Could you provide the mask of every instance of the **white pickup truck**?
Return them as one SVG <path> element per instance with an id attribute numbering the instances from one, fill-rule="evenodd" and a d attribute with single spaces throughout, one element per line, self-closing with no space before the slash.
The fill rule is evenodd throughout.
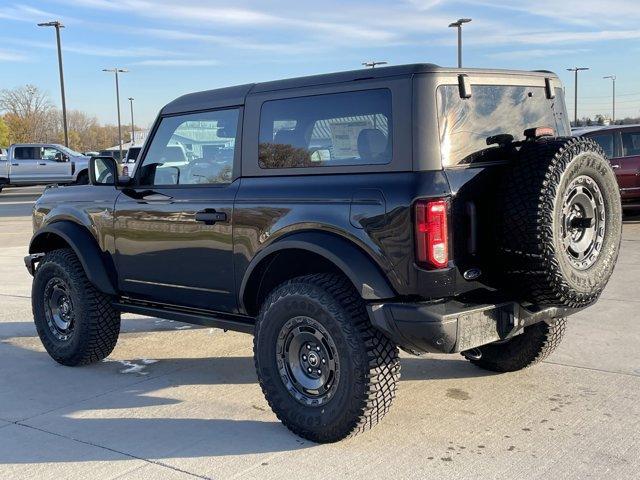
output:
<path id="1" fill-rule="evenodd" d="M 5 157 L 0 157 L 0 192 L 5 185 L 18 186 L 52 184 L 68 184 L 72 183 L 83 184 L 88 184 L 88 164 L 89 158 L 62 145 L 56 144 L 32 143 L 34 144 L 15 144 L 10 146 Z"/>

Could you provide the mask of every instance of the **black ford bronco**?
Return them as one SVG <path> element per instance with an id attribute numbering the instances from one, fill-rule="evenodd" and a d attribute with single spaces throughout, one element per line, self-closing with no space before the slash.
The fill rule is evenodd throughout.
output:
<path id="1" fill-rule="evenodd" d="M 33 277 L 32 305 L 38 333 L 47 351 L 59 363 L 72 366 L 96 362 L 108 356 L 116 345 L 123 311 L 254 334 L 255 365 L 262 390 L 277 417 L 296 434 L 317 442 L 332 442 L 371 428 L 391 407 L 400 373 L 398 347 L 412 354 L 459 352 L 480 368 L 502 372 L 520 370 L 546 357 L 562 339 L 567 315 L 594 303 L 609 280 L 617 259 L 621 236 L 621 205 L 615 176 L 599 145 L 586 138 L 571 138 L 560 82 L 553 73 L 441 68 L 427 63 L 339 73 L 233 87 L 185 95 L 163 107 L 131 177 L 118 176 L 115 160 L 96 156 L 90 163 L 90 186 L 48 187 L 33 209 L 34 235 L 25 262 Z"/>

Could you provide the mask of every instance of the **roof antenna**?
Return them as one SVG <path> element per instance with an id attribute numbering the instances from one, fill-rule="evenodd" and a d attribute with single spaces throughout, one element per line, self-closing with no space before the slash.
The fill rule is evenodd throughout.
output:
<path id="1" fill-rule="evenodd" d="M 385 65 L 389 62 L 385 61 L 375 61 L 371 60 L 373 61 L 363 62 L 362 64 L 363 66 L 368 67 L 373 69 L 374 68 L 379 65 Z"/>

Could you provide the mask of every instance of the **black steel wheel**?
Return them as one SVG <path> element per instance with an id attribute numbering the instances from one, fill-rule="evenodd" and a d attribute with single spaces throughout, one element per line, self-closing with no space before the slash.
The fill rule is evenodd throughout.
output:
<path id="1" fill-rule="evenodd" d="M 332 337 L 319 322 L 309 316 L 298 316 L 291 319 L 283 325 L 277 339 L 276 358 L 279 371 L 287 389 L 302 405 L 317 406 L 322 405 L 329 401 L 335 392 L 340 379 L 340 368 L 337 349 Z"/>
<path id="2" fill-rule="evenodd" d="M 47 324 L 52 334 L 60 341 L 66 341 L 71 337 L 75 324 L 75 317 L 70 288 L 64 279 L 59 277 L 52 277 L 47 283 L 44 289 L 44 307 Z"/>
<path id="3" fill-rule="evenodd" d="M 32 288 L 32 305 L 35 324 L 40 338 L 49 355 L 59 363 L 69 366 L 83 365 L 99 361 L 109 355 L 115 346 L 119 335 L 120 325 L 120 314 L 112 305 L 112 298 L 96 289 L 88 279 L 80 262 L 71 249 L 59 249 L 47 253 L 40 262 L 35 272 Z"/>
<path id="4" fill-rule="evenodd" d="M 256 324 L 254 347 L 255 363 L 259 381 L 266 398 L 273 411 L 286 427 L 301 437 L 320 443 L 337 441 L 371 428 L 387 413 L 394 398 L 400 371 L 397 348 L 379 331 L 370 324 L 363 301 L 349 280 L 341 276 L 330 274 L 315 274 L 295 278 L 275 288 L 263 302 Z"/>

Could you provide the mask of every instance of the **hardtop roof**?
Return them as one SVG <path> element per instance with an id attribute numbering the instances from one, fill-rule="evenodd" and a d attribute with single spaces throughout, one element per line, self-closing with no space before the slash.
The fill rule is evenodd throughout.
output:
<path id="1" fill-rule="evenodd" d="M 523 71 L 511 70 L 441 67 L 437 65 L 428 63 L 411 64 L 353 70 L 256 83 L 222 88 L 192 93 L 181 96 L 169 103 L 162 109 L 161 114 L 172 114 L 209 109 L 243 105 L 248 94 L 328 84 L 332 84 L 389 77 L 406 76 L 423 73 L 487 74 L 545 77 L 557 77 L 554 73 L 546 71 Z"/>

